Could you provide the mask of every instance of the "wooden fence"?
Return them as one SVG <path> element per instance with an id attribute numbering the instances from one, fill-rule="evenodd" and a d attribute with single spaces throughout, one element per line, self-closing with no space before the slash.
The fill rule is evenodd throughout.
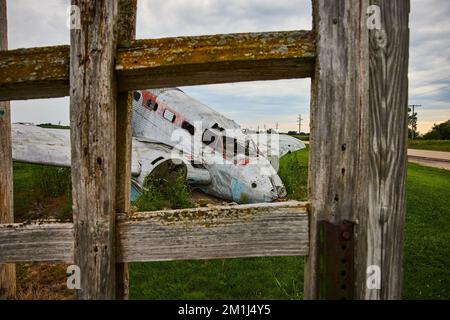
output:
<path id="1" fill-rule="evenodd" d="M 0 51 L 0 101 L 70 96 L 73 199 L 73 224 L 48 221 L 28 224 L 12 224 L 12 172 L 9 105 L 1 103 L 0 139 L 0 264 L 30 261 L 59 261 L 77 264 L 82 271 L 81 288 L 77 293 L 79 299 L 122 299 L 128 296 L 128 262 L 185 259 L 204 259 L 261 256 L 307 256 L 304 293 L 306 299 L 401 299 L 402 277 L 403 226 L 405 210 L 409 28 L 409 0 L 313 0 L 313 30 L 135 40 L 136 0 L 103 1 L 71 0 L 81 13 L 80 28 L 71 30 L 71 45 Z M 310 203 L 289 202 L 140 213 L 130 214 L 131 102 L 128 91 L 136 89 L 306 77 L 312 78 L 309 184 Z M 10 264 L 0 266 L 0 296 L 8 298 L 14 295 L 14 267 Z M 6 50 L 6 0 L 0 0 L 0 50 Z M 381 269 L 381 285 L 370 286 L 367 281 L 372 265 Z M 373 28 L 367 21 L 380 18 L 381 28 Z"/>

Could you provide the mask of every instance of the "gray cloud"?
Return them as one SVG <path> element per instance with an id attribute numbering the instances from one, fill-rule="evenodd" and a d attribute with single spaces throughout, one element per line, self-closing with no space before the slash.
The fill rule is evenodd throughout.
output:
<path id="1" fill-rule="evenodd" d="M 189 1 L 175 0 L 139 0 L 137 35 L 141 38 L 150 38 L 170 36 L 281 30 L 311 29 L 311 0 L 193 0 Z M 447 0 L 412 0 L 410 21 L 411 35 L 410 66 L 410 103 L 419 103 L 425 106 L 419 110 L 419 130 L 425 131 L 434 123 L 450 118 L 450 15 L 450 7 Z M 277 121 L 286 128 L 296 129 L 295 117 L 301 112 L 308 122 L 310 80 L 284 80 L 234 84 L 214 85 L 182 88 L 187 92 L 203 102 L 215 108 L 246 126 L 254 126 L 266 124 L 272 126 Z M 19 0 L 8 0 L 10 48 L 41 46 L 69 43 L 69 33 L 66 27 L 66 10 L 70 0 L 43 0 L 39 1 Z M 13 102 L 13 121 L 48 122 L 56 122 L 69 123 L 68 98 Z"/>

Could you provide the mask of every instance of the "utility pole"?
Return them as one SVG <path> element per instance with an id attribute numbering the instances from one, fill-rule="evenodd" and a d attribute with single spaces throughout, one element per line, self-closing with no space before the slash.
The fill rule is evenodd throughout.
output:
<path id="1" fill-rule="evenodd" d="M 301 132 L 301 128 L 302 120 L 304 120 L 301 115 L 300 113 L 297 120 L 298 126 L 298 133 L 300 136 Z"/>
<path id="2" fill-rule="evenodd" d="M 415 109 L 416 108 L 422 107 L 422 105 L 412 104 L 408 107 L 411 108 L 412 112 L 412 116 L 413 118 L 416 117 Z M 415 134 L 416 134 L 417 118 L 416 119 L 416 121 L 413 123 L 411 123 L 412 135 L 412 140 L 414 140 Z"/>

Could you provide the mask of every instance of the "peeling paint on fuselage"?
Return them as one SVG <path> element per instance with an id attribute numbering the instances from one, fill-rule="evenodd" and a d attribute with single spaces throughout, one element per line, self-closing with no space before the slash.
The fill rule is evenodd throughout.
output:
<path id="1" fill-rule="evenodd" d="M 184 152 L 186 156 L 186 161 L 193 159 L 200 162 L 200 166 L 209 172 L 211 184 L 196 184 L 195 175 L 192 171 L 193 166 L 188 166 L 188 177 L 191 171 L 191 182 L 205 192 L 227 200 L 243 203 L 269 202 L 286 195 L 284 186 L 280 179 L 268 160 L 256 151 L 253 158 L 236 161 L 227 161 L 223 147 L 213 148 L 209 145 L 202 144 L 201 152 L 199 153 L 193 148 L 191 139 L 185 139 L 183 143 L 173 140 L 173 133 L 183 127 L 183 123 L 187 122 L 195 128 L 195 134 L 203 135 L 207 129 L 218 134 L 226 133 L 227 137 L 230 130 L 240 138 L 251 139 L 250 136 L 244 134 L 238 124 L 187 95 L 179 89 L 163 89 L 159 90 L 144 90 L 135 92 L 133 104 L 133 136 L 159 141 L 172 146 Z M 166 109 L 176 117 L 171 122 L 163 116 Z M 188 130 L 180 130 L 189 137 L 190 133 L 195 138 Z M 237 138 L 231 135 L 232 140 Z M 216 140 L 215 144 L 222 143 Z M 200 128 L 196 125 L 201 124 Z"/>

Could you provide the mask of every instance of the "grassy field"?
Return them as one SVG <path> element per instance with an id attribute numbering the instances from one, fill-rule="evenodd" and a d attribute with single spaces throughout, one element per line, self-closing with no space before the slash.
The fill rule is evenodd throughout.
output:
<path id="1" fill-rule="evenodd" d="M 273 257 L 269 258 L 255 258 L 197 261 L 156 262 L 152 263 L 134 263 L 130 265 L 130 271 L 131 299 L 302 299 L 304 257 Z M 300 151 L 283 158 L 280 164 L 280 173 L 291 199 L 307 200 L 308 151 Z M 295 169 L 296 175 L 292 174 Z"/>
<path id="2" fill-rule="evenodd" d="M 429 150 L 450 152 L 450 140 L 410 140 L 409 143 L 409 148 L 414 149 Z"/>
<path id="3" fill-rule="evenodd" d="M 54 218 L 64 220 L 72 218 L 71 199 L 71 193 L 70 170 L 66 168 L 61 168 L 37 165 L 33 165 L 18 163 L 14 163 L 14 208 L 16 221 L 33 220 L 45 218 Z"/>
<path id="4" fill-rule="evenodd" d="M 408 168 L 407 195 L 407 209 L 405 235 L 405 247 L 404 270 L 405 274 L 404 285 L 404 297 L 408 299 L 450 299 L 450 171 L 423 167 L 419 165 L 409 164 Z"/>
<path id="5" fill-rule="evenodd" d="M 153 263 L 136 263 L 131 265 L 131 298 L 136 299 L 302 299 L 304 258 L 294 257 L 282 257 L 280 258 L 262 258 L 202 261 L 161 262 Z M 405 276 L 404 299 L 450 299 L 450 234 L 448 230 L 450 223 L 450 171 L 422 167 L 411 163 L 408 168 L 408 182 L 407 186 L 408 200 L 405 237 Z M 286 185 L 290 198 L 304 200 L 307 196 L 306 188 L 308 155 L 308 151 L 302 151 L 283 157 L 280 166 L 280 174 Z"/>
<path id="6" fill-rule="evenodd" d="M 279 258 L 254 258 L 202 261 L 188 261 L 141 263 L 130 264 L 131 299 L 302 299 L 304 259 L 299 257 L 281 257 Z M 405 237 L 405 272 L 404 299 L 450 299 L 450 234 L 448 230 L 450 223 L 450 171 L 422 167 L 411 163 L 408 167 L 407 193 L 408 198 Z M 60 172 L 51 167 L 47 173 L 41 166 L 15 164 L 14 171 L 16 217 L 22 220 L 47 216 L 66 218 L 70 217 L 70 202 L 67 187 L 67 172 Z M 307 176 L 308 151 L 306 150 L 285 156 L 280 163 L 280 175 L 284 181 L 291 199 L 305 200 L 307 196 L 306 184 Z M 156 193 L 148 192 L 137 206 L 155 209 L 168 206 L 186 207 L 192 205 L 189 199 L 190 191 L 180 184 Z M 56 181 L 59 191 L 56 196 L 51 187 L 46 191 L 41 190 L 45 185 L 50 186 L 52 181 Z M 175 193 L 180 196 L 172 199 L 170 195 Z"/>

